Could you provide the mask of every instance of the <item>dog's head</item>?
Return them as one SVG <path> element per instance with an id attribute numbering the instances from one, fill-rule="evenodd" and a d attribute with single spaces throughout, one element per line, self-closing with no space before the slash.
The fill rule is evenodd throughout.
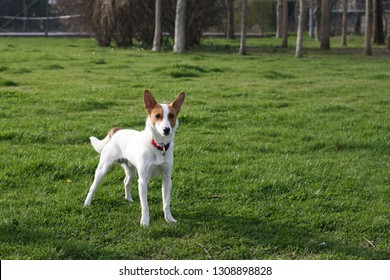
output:
<path id="1" fill-rule="evenodd" d="M 147 89 L 144 92 L 144 101 L 145 109 L 149 116 L 151 126 L 156 129 L 159 134 L 163 136 L 168 136 L 172 134 L 176 128 L 178 123 L 177 118 L 185 98 L 185 92 L 180 92 L 176 98 L 172 103 L 168 104 L 161 104 L 157 103 L 151 93 Z"/>

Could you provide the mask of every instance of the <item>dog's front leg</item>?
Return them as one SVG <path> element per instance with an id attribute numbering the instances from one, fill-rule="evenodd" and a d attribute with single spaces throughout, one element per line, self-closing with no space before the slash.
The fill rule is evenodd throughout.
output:
<path id="1" fill-rule="evenodd" d="M 170 195 L 172 187 L 171 172 L 168 173 L 170 174 L 164 174 L 162 180 L 163 178 L 162 185 L 162 190 L 163 204 L 163 208 L 165 219 L 168 222 L 174 223 L 177 222 L 173 217 L 170 210 Z"/>
<path id="2" fill-rule="evenodd" d="M 150 176 L 146 176 L 143 174 L 139 174 L 138 185 L 141 208 L 142 214 L 140 222 L 141 226 L 148 227 L 150 222 L 149 211 L 147 195 L 148 191 L 148 185 L 150 180 Z"/>

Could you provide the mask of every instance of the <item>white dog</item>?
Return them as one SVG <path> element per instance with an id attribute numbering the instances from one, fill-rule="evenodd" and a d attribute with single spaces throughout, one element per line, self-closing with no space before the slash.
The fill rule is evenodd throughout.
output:
<path id="1" fill-rule="evenodd" d="M 171 213 L 170 208 L 170 194 L 172 186 L 171 178 L 173 167 L 173 159 L 174 135 L 178 125 L 177 117 L 185 98 L 185 93 L 181 92 L 171 104 L 158 104 L 150 92 L 145 89 L 144 96 L 144 101 L 145 109 L 148 115 L 145 128 L 142 132 L 132 130 L 117 128 L 112 129 L 104 139 L 100 140 L 94 137 L 90 137 L 91 142 L 95 150 L 101 154 L 99 163 L 95 173 L 95 177 L 85 201 L 84 206 L 90 206 L 94 194 L 100 182 L 110 169 L 114 163 L 119 163 L 124 168 L 126 175 L 124 180 L 125 192 L 125 198 L 132 203 L 133 200 L 130 191 L 130 184 L 133 177 L 138 173 L 138 187 L 142 211 L 142 215 L 140 223 L 143 226 L 149 226 L 149 209 L 147 199 L 147 192 L 150 179 L 155 176 L 162 175 L 162 186 L 163 208 L 165 219 L 169 222 L 176 222 Z"/>

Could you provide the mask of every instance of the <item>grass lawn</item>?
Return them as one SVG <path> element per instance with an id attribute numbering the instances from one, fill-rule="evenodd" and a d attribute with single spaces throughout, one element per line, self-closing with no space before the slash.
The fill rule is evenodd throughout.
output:
<path id="1" fill-rule="evenodd" d="M 0 259 L 390 259 L 390 53 L 382 48 L 375 48 L 373 57 L 361 56 L 362 38 L 352 38 L 349 48 L 337 48 L 330 52 L 318 51 L 318 44 L 305 39 L 306 53 L 303 59 L 294 59 L 294 49 L 281 50 L 272 46 L 281 43 L 274 39 L 248 39 L 249 56 L 239 56 L 236 51 L 239 40 L 206 39 L 201 46 L 182 55 L 176 55 L 168 51 L 160 53 L 139 49 L 98 48 L 92 39 L 0 38 Z M 122 183 L 124 172 L 117 165 L 101 184 L 90 208 L 81 207 L 90 186 L 99 157 L 88 141 L 89 136 L 103 137 L 114 125 L 143 130 L 146 114 L 143 109 L 143 91 L 149 88 L 159 101 L 170 101 L 182 90 L 188 93 L 180 117 L 180 124 L 176 137 L 171 213 L 179 222 L 174 225 L 166 223 L 163 218 L 160 179 L 154 179 L 149 188 L 150 228 L 139 227 L 140 205 L 136 184 L 132 185 L 133 204 L 126 203 Z"/>

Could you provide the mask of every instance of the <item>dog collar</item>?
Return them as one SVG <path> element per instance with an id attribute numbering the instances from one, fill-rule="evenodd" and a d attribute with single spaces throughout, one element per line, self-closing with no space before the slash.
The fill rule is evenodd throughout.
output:
<path id="1" fill-rule="evenodd" d="M 169 149 L 170 145 L 170 143 L 161 145 L 157 144 L 154 139 L 152 139 L 151 144 L 156 148 L 161 151 L 162 151 L 162 155 L 165 156 L 165 152 Z"/>

